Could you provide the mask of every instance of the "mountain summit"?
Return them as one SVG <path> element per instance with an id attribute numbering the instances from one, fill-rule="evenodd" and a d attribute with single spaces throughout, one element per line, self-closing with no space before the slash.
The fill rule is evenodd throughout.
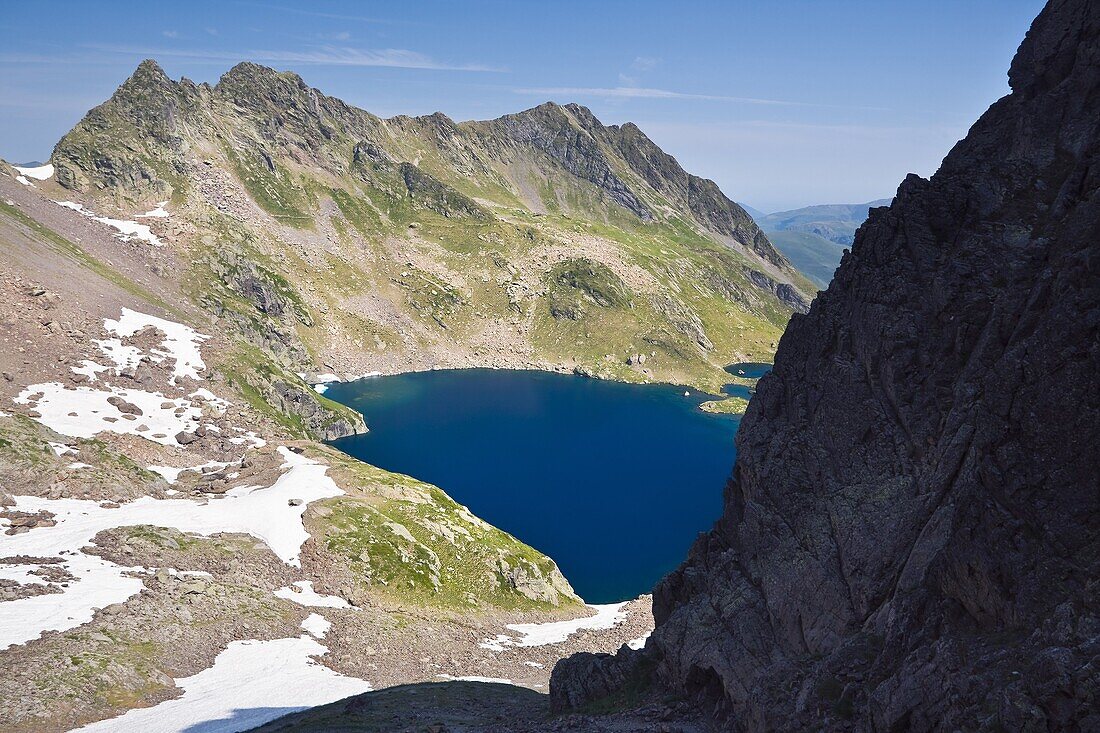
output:
<path id="1" fill-rule="evenodd" d="M 297 75 L 246 62 L 234 66 L 214 85 L 170 80 L 155 62 L 147 59 L 115 93 L 59 141 L 51 157 L 59 184 L 95 208 L 128 213 L 166 200 L 177 221 L 188 221 L 200 235 L 177 237 L 194 254 L 193 297 L 246 332 L 258 345 L 277 351 L 294 371 L 315 367 L 310 351 L 353 372 L 448 366 L 535 366 L 638 381 L 658 379 L 718 390 L 728 362 L 768 359 L 791 312 L 805 312 L 815 289 L 768 240 L 748 215 L 711 181 L 689 174 L 633 124 L 606 126 L 584 106 L 548 103 L 494 120 L 457 123 L 442 114 L 382 119 L 311 88 Z M 377 349 L 348 349 L 344 333 L 353 344 L 374 343 Z M 314 327 L 325 312 L 327 328 Z"/>

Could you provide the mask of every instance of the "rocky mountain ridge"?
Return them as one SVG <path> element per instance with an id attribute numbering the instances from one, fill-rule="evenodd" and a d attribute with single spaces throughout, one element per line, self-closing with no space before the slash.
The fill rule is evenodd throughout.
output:
<path id="1" fill-rule="evenodd" d="M 584 106 L 547 104 L 492 121 L 456 123 L 442 114 L 382 119 L 308 87 L 297 75 L 243 62 L 232 68 L 214 85 L 170 80 L 154 61 L 145 61 L 108 101 L 96 108 L 58 143 L 51 158 L 59 185 L 97 211 L 121 217 L 164 201 L 173 216 L 195 228 L 173 244 L 192 252 L 192 296 L 295 371 L 323 370 L 322 361 L 347 374 L 447 366 L 532 366 L 637 381 L 657 380 L 689 383 L 716 391 L 725 363 L 768 357 L 790 312 L 805 311 L 814 288 L 772 245 L 746 214 L 711 182 L 688 174 L 634 125 L 604 126 Z M 602 287 L 627 291 L 631 296 L 615 305 L 569 285 L 573 271 L 596 271 Z M 588 302 L 586 308 L 563 311 L 550 306 L 564 297 Z M 644 369 L 625 362 L 640 352 L 650 356 Z M 723 330 L 733 317 L 740 334 Z M 354 343 L 370 345 L 348 350 L 345 335 Z"/>
<path id="2" fill-rule="evenodd" d="M 621 650 L 615 657 L 580 655 L 556 668 L 551 691 L 559 708 L 591 705 L 654 669 L 652 680 L 712 710 L 712 725 L 725 730 L 1031 730 L 1085 731 L 1100 728 L 1100 452 L 1100 284 L 1096 264 L 1100 255 L 1100 5 L 1082 0 L 1052 0 L 1038 16 L 1011 65 L 1010 94 L 991 106 L 929 180 L 908 176 L 890 207 L 873 209 L 831 284 L 805 315 L 796 315 L 782 338 L 772 372 L 761 380 L 738 433 L 738 459 L 726 490 L 724 515 L 655 591 L 656 628 L 644 651 Z"/>

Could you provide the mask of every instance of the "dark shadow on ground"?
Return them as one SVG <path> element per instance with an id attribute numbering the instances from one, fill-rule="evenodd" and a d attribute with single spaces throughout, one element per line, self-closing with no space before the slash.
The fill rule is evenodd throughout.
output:
<path id="1" fill-rule="evenodd" d="M 232 731 L 244 731 L 262 724 L 305 709 L 300 707 L 277 707 L 245 708 L 233 710 L 229 718 L 213 719 L 196 723 L 184 729 L 182 733 L 228 733 Z"/>
<path id="2" fill-rule="evenodd" d="M 404 685 L 358 695 L 320 707 L 293 713 L 254 729 L 253 733 L 386 733 L 444 731 L 448 733 L 508 731 L 519 729 L 537 730 L 550 718 L 549 697 L 527 688 L 497 683 L 455 681 Z M 199 733 L 190 729 L 186 733 Z"/>

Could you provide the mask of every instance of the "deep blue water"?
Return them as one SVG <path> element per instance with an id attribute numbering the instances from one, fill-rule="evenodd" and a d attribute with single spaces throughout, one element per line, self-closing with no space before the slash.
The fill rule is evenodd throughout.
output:
<path id="1" fill-rule="evenodd" d="M 758 379 L 772 369 L 772 363 L 751 363 L 747 362 L 730 365 L 725 370 L 734 376 L 751 379 Z M 724 386 L 723 390 L 725 394 L 750 400 L 755 389 L 740 384 L 732 383 Z"/>
<path id="2" fill-rule="evenodd" d="M 331 386 L 325 395 L 361 411 L 371 432 L 335 441 L 334 446 L 371 464 L 437 485 L 476 514 L 554 558 L 579 594 L 591 603 L 614 602 L 649 592 L 657 580 L 680 563 L 698 533 L 709 528 L 720 514 L 723 485 L 734 462 L 734 437 L 740 417 L 705 413 L 696 406 L 710 397 L 692 390 L 665 385 L 632 385 L 544 372 L 474 369 L 425 372 L 367 379 Z"/>

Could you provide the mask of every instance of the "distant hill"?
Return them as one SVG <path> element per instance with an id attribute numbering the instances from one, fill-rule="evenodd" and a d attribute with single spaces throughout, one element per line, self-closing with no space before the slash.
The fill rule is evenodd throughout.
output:
<path id="1" fill-rule="evenodd" d="M 761 228 L 769 234 L 775 231 L 799 231 L 811 233 L 841 245 L 849 245 L 853 243 L 855 230 L 866 220 L 869 208 L 889 205 L 892 199 L 880 199 L 874 201 L 858 204 L 835 204 L 810 206 L 793 210 L 772 213 L 762 217 L 751 214 Z"/>
<path id="2" fill-rule="evenodd" d="M 808 232 L 789 230 L 781 230 L 768 233 L 769 241 L 787 257 L 796 268 L 822 289 L 826 288 L 831 280 L 845 250 L 845 246 Z"/>
<path id="3" fill-rule="evenodd" d="M 881 199 L 861 204 L 835 204 L 810 206 L 797 209 L 766 214 L 740 203 L 740 205 L 766 233 L 770 242 L 788 258 L 797 269 L 808 277 L 820 288 L 826 288 L 843 254 L 844 247 L 852 244 L 856 230 L 866 219 L 870 208 L 888 205 L 892 199 Z"/>
<path id="4" fill-rule="evenodd" d="M 740 207 L 752 218 L 756 221 L 759 226 L 761 221 L 767 217 L 765 213 L 743 202 L 737 202 Z"/>

